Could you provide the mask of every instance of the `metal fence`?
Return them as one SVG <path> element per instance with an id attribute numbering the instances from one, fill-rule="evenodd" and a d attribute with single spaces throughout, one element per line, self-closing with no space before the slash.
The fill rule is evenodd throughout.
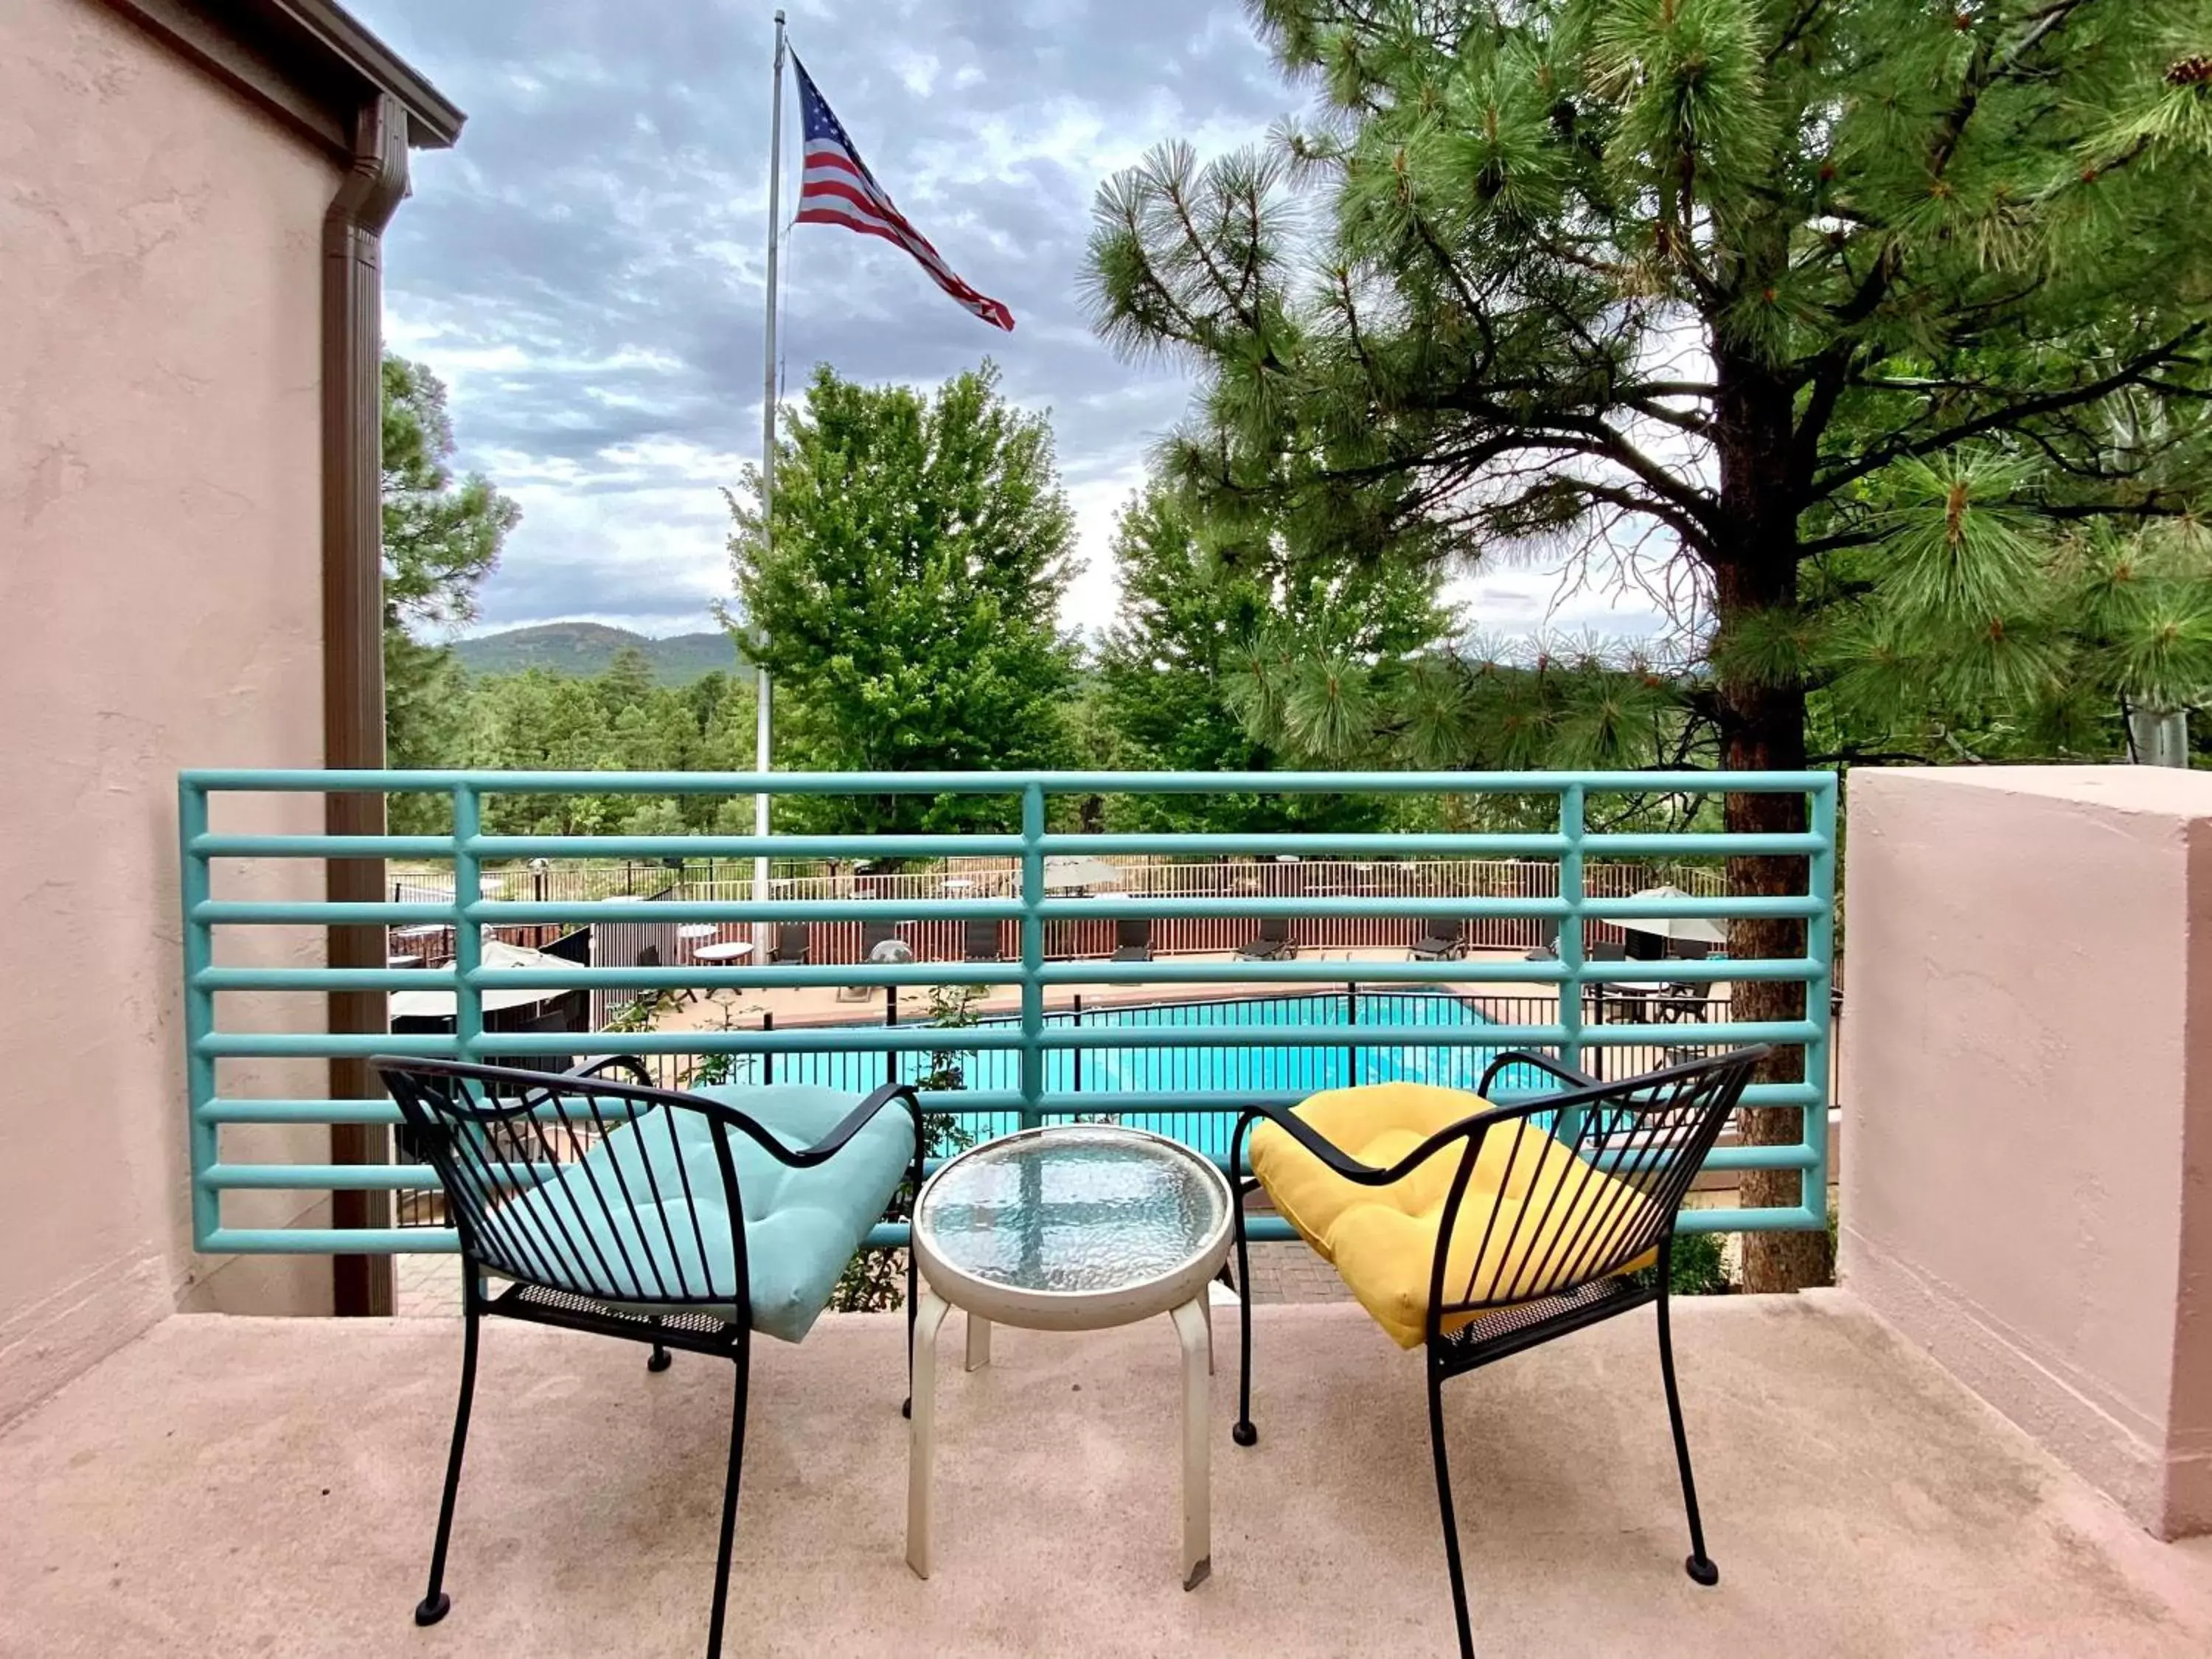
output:
<path id="1" fill-rule="evenodd" d="M 227 1134 L 257 1126 L 383 1125 L 398 1121 L 386 1100 L 273 1093 L 262 1063 L 390 1053 L 451 1055 L 575 1054 L 574 1033 L 485 1032 L 484 998 L 501 992 L 581 989 L 617 996 L 696 988 L 999 986 L 1018 991 L 1017 1015 L 951 1031 L 912 1024 L 632 1032 L 582 1046 L 653 1055 L 724 1055 L 762 1075 L 829 1063 L 937 1073 L 925 1105 L 988 1130 L 1100 1112 L 1180 1121 L 1194 1144 L 1212 1146 L 1215 1126 L 1250 1103 L 1296 1104 L 1340 1055 L 1353 1077 L 1382 1048 L 1365 999 L 1463 987 L 1549 983 L 1554 994 L 1498 1001 L 1484 1018 L 1425 1024 L 1413 1048 L 1462 1057 L 1530 1046 L 1619 1073 L 1655 1051 L 1768 1042 L 1802 1049 L 1804 1081 L 1754 1085 L 1746 1103 L 1799 1109 L 1806 1128 L 1796 1145 L 1722 1148 L 1709 1168 L 1798 1170 L 1805 1196 L 1796 1206 L 1696 1211 L 1683 1224 L 1706 1231 L 1824 1227 L 1835 823 L 1834 779 L 1828 774 L 709 775 L 194 771 L 179 779 L 187 1059 L 195 1242 L 204 1251 L 362 1252 L 454 1249 L 446 1229 L 228 1225 L 225 1195 L 253 1190 L 403 1192 L 422 1185 L 419 1169 L 227 1155 Z M 870 898 L 524 898 L 492 895 L 481 878 L 487 860 L 653 860 L 713 858 L 1017 858 L 1022 880 L 1008 893 L 900 900 L 915 923 L 996 922 L 1016 948 L 1005 962 L 612 966 L 486 967 L 486 928 L 861 922 L 881 911 Z M 753 794 L 1005 794 L 1019 804 L 1018 835 L 506 837 L 481 832 L 480 803 L 496 793 Z M 1046 804 L 1058 794 L 1333 792 L 1552 795 L 1558 827 L 1544 833 L 1076 835 L 1048 832 Z M 1303 923 L 1525 918 L 1558 933 L 1555 961 L 1053 961 L 1054 928 L 1111 925 L 1130 916 L 1222 922 L 1249 933 L 1270 915 Z M 1421 895 L 1298 891 L 1066 896 L 1046 888 L 1045 860 L 1053 855 L 1535 860 L 1553 872 L 1550 894 Z M 349 836 L 231 834 L 216 821 L 219 803 L 234 794 L 444 791 L 453 802 L 450 835 Z M 1758 835 L 1586 831 L 1589 795 L 1659 790 L 1797 793 L 1808 800 L 1805 831 Z M 1641 963 L 1592 958 L 1593 929 L 1632 917 L 1800 918 L 1805 952 L 1788 958 Z M 451 896 L 356 903 L 227 896 L 269 860 L 443 860 L 454 872 Z M 1055 988 L 1132 985 L 1202 988 L 1231 981 L 1301 993 L 1316 1017 L 1261 1023 L 1194 1012 L 1223 1001 L 1174 998 L 1104 1032 L 1047 1009 Z M 1591 890 L 1591 866 L 1719 859 L 1736 854 L 1802 860 L 1802 890 L 1776 897 L 1705 893 L 1654 900 Z M 271 994 L 423 990 L 453 993 L 452 1033 L 298 1029 L 265 1014 Z M 349 945 L 346 960 L 384 962 L 384 929 L 450 927 L 454 960 L 441 969 L 302 965 L 297 947 L 256 951 L 246 940 L 270 929 L 374 934 L 373 955 Z M 1698 997 L 1698 988 L 1753 981 L 1798 982 L 1814 1017 L 1747 1022 Z M 1169 1054 L 1273 1055 L 1265 1075 L 1171 1066 Z M 1095 1083 L 1108 1054 L 1125 1067 L 1110 1096 Z M 902 1243 L 903 1228 L 884 1224 L 874 1242 Z M 1650 982 L 1662 976 L 1680 989 L 1655 998 Z"/>

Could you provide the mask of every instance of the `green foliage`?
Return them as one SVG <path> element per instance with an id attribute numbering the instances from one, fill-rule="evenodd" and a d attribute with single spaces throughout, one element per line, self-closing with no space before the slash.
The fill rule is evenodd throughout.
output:
<path id="1" fill-rule="evenodd" d="M 1473 709 L 1502 696 L 1516 720 L 1504 747 L 1533 760 L 1582 751 L 1693 752 L 1709 738 L 1724 764 L 1790 765 L 1804 753 L 1807 692 L 1834 685 L 1815 717 L 1848 759 L 1984 722 L 2021 745 L 2063 735 L 2109 747 L 2121 704 L 2203 702 L 2212 601 L 2193 513 L 2212 477 L 2212 26 L 2199 0 L 1255 0 L 1259 29 L 1282 66 L 1316 88 L 1315 119 L 1255 152 L 1200 161 L 1170 144 L 1100 189 L 1086 276 L 1100 333 L 1125 351 L 1177 356 L 1202 380 L 1195 418 L 1165 448 L 1166 472 L 1239 533 L 1271 532 L 1349 567 L 1534 553 L 1601 570 L 1643 544 L 1679 548 L 1712 616 L 1680 612 L 1689 634 L 1711 640 L 1711 677 L 1680 677 L 1655 746 L 1633 686 L 1577 687 L 1573 716 L 1477 665 L 1431 669 L 1414 702 L 1393 704 L 1356 680 L 1326 705 L 1285 693 L 1284 718 L 1330 748 L 1358 750 L 1365 727 L 1432 757 L 1472 752 Z M 2095 570 L 2129 568 L 2127 605 L 2092 611 Z M 1294 674 L 1306 685 L 1333 668 L 1325 645 L 1302 642 Z"/>
<path id="2" fill-rule="evenodd" d="M 836 770 L 1014 769 L 1057 764 L 1067 752 L 1060 703 L 1073 682 L 1073 647 L 1057 633 L 1056 609 L 1067 581 L 1073 520 L 1057 480 L 1048 422 L 1008 405 L 989 363 L 949 380 L 927 398 L 906 386 L 863 387 L 820 368 L 780 441 L 770 538 L 757 511 L 732 495 L 732 563 L 749 631 L 741 648 L 769 673 L 776 702 L 779 769 Z M 822 796 L 792 805 L 789 816 L 817 828 L 879 831 L 1002 825 L 1006 803 L 979 798 L 895 796 L 865 799 Z"/>
<path id="3" fill-rule="evenodd" d="M 1363 572 L 1312 568 L 1269 543 L 1210 540 L 1173 494 L 1155 485 L 1132 499 L 1118 522 L 1113 551 L 1121 582 L 1120 615 L 1099 653 L 1094 719 L 1109 747 L 1098 763 L 1144 771 L 1263 772 L 1317 760 L 1347 763 L 1374 750 L 1372 704 L 1409 673 L 1414 653 L 1434 644 L 1449 623 L 1437 604 L 1435 574 L 1389 565 Z M 1173 830 L 1365 830 L 1385 827 L 1393 811 L 1389 801 L 1335 796 L 1242 794 L 1135 797 L 1113 805 L 1116 827 Z M 1326 657 L 1300 648 L 1304 639 L 1325 641 Z"/>
<path id="4" fill-rule="evenodd" d="M 436 720 L 411 723 L 405 729 L 429 738 L 404 763 L 437 768 L 543 770 L 746 770 L 753 753 L 754 696 L 750 685 L 716 672 L 679 689 L 659 685 L 637 660 L 619 661 L 605 675 L 585 680 L 538 669 L 518 674 L 468 678 L 447 661 Z M 488 833 L 674 835 L 750 830 L 750 801 L 688 795 L 655 799 L 624 795 L 531 796 L 494 794 L 483 800 L 483 822 Z M 409 806 L 428 834 L 447 827 L 443 803 L 427 799 Z"/>
<path id="5" fill-rule="evenodd" d="M 848 1261 L 833 1291 L 829 1306 L 836 1311 L 884 1311 L 903 1305 L 905 1261 L 902 1251 L 863 1248 Z M 976 1006 L 986 994 L 984 987 L 951 984 L 929 988 L 929 1024 L 952 1031 L 977 1024 Z M 927 1137 L 927 1158 L 941 1160 L 974 1146 L 975 1137 L 951 1114 L 925 1112 L 922 1122 Z M 927 1072 L 915 1081 L 917 1088 L 925 1091 L 957 1090 L 963 1086 L 963 1074 L 957 1049 L 932 1050 Z M 902 1181 L 887 1208 L 887 1220 L 910 1220 L 915 1193 L 911 1179 Z"/>
<path id="6" fill-rule="evenodd" d="M 387 762 L 396 769 L 443 765 L 465 741 L 460 730 L 460 672 L 449 648 L 420 642 L 414 630 L 441 631 L 475 617 L 477 587 L 495 566 L 505 538 L 520 520 L 520 508 L 478 474 L 456 480 L 448 466 L 455 447 L 443 386 L 426 367 L 387 354 L 381 362 L 382 521 Z M 392 828 L 402 832 L 432 829 L 441 809 L 436 803 L 401 796 L 392 802 Z"/>
<path id="7" fill-rule="evenodd" d="M 1721 1236 L 1709 1232 L 1676 1232 L 1671 1248 L 1670 1294 L 1680 1296 L 1727 1295 L 1733 1288 L 1723 1267 Z M 1657 1270 L 1655 1267 L 1640 1270 L 1636 1278 L 1642 1284 L 1656 1286 Z"/>

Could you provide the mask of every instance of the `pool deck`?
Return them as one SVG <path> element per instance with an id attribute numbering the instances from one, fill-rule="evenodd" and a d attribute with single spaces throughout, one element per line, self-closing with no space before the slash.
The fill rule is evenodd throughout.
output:
<path id="1" fill-rule="evenodd" d="M 762 1012 L 773 1012 L 777 1028 L 877 1023 L 884 1017 L 886 993 L 872 989 L 865 999 L 839 996 L 836 988 L 796 988 L 768 991 L 750 991 L 687 1001 L 663 1014 L 655 1025 L 660 1030 L 712 1030 L 757 1024 Z M 1181 1000 L 1310 994 L 1330 988 L 1237 980 L 1231 974 L 1218 983 L 1164 982 L 1057 986 L 1046 988 L 1046 1007 L 1054 1011 L 1071 1009 L 1079 996 L 1086 1008 Z M 1480 984 L 1448 982 L 1422 988 L 1472 995 L 1511 998 L 1557 996 L 1557 985 L 1533 981 Z M 1403 963 L 1409 959 L 1403 949 L 1303 950 L 1297 959 L 1303 962 Z M 983 1017 L 1016 1014 L 1020 1009 L 1019 991 L 1013 988 L 992 988 L 974 1007 Z M 909 986 L 898 991 L 901 1015 L 919 1018 L 928 1005 L 928 988 Z M 1233 969 L 1239 959 L 1229 953 L 1194 953 L 1162 959 L 1177 963 L 1209 963 Z M 1474 951 L 1469 961 L 1504 962 L 1525 960 L 1519 951 Z M 1725 985 L 1715 987 L 1717 995 L 1728 994 Z"/>

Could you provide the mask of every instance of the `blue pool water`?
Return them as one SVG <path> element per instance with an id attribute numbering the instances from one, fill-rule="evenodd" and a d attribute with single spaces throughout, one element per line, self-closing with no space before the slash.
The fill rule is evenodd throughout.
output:
<path id="1" fill-rule="evenodd" d="M 1498 1049 L 1423 1038 L 1423 1032 L 1465 1034 L 1493 1023 L 1467 999 L 1447 993 L 1382 989 L 1359 993 L 1355 1022 L 1344 992 L 1097 1007 L 1082 1011 L 1079 1028 L 1097 1036 L 1079 1051 L 1054 1050 L 1045 1054 L 1045 1088 L 1050 1092 L 1097 1095 L 1096 1115 L 1165 1134 L 1218 1157 L 1225 1156 L 1235 1121 L 1234 1097 L 1258 1091 L 1307 1093 L 1356 1083 L 1417 1080 L 1473 1091 Z M 1357 1047 L 1302 1048 L 1279 1044 L 1146 1048 L 1115 1045 L 1115 1031 L 1162 1026 L 1297 1027 L 1355 1024 L 1363 1031 Z M 861 1091 L 885 1079 L 886 1056 L 834 1052 L 776 1056 L 775 1078 Z M 1014 1052 L 959 1050 L 957 1030 L 947 1030 L 947 1056 L 967 1089 L 1015 1091 L 1020 1085 L 1020 1056 Z M 1132 1094 L 1227 1097 L 1228 1109 L 1117 1112 L 1114 1097 Z M 963 1113 L 963 1126 L 980 1140 L 1019 1127 L 1013 1113 Z M 901 1078 L 915 1081 L 932 1071 L 933 1056 L 912 1053 L 896 1057 Z M 1066 1030 L 1079 1023 L 1071 1012 L 1048 1015 L 1048 1029 Z M 1502 1079 L 1503 1087 L 1537 1087 L 1541 1079 L 1534 1075 Z M 994 1017 L 975 1022 L 981 1030 L 1016 1024 L 1011 1018 Z"/>

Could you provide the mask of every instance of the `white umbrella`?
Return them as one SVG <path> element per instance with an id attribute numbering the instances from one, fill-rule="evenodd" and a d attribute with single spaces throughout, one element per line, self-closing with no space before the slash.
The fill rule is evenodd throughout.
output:
<path id="1" fill-rule="evenodd" d="M 1699 917 L 1623 917 L 1608 919 L 1622 928 L 1676 940 L 1725 945 L 1728 938 L 1724 927 L 1713 920 Z M 1638 900 L 1684 900 L 1692 896 L 1679 888 L 1668 884 L 1639 891 L 1631 896 Z"/>
<path id="2" fill-rule="evenodd" d="M 389 997 L 389 1011 L 392 1018 L 455 1018 L 457 1012 L 454 991 L 428 989 L 400 991 Z M 486 968 L 574 969 L 580 963 L 495 939 L 485 942 L 481 963 Z M 500 988 L 482 993 L 482 1007 L 487 1011 L 525 1006 L 567 994 L 562 990 Z"/>
<path id="3" fill-rule="evenodd" d="M 1057 855 L 1045 859 L 1044 885 L 1048 890 L 1097 886 L 1119 885 L 1123 877 L 1119 867 L 1091 855 Z"/>

